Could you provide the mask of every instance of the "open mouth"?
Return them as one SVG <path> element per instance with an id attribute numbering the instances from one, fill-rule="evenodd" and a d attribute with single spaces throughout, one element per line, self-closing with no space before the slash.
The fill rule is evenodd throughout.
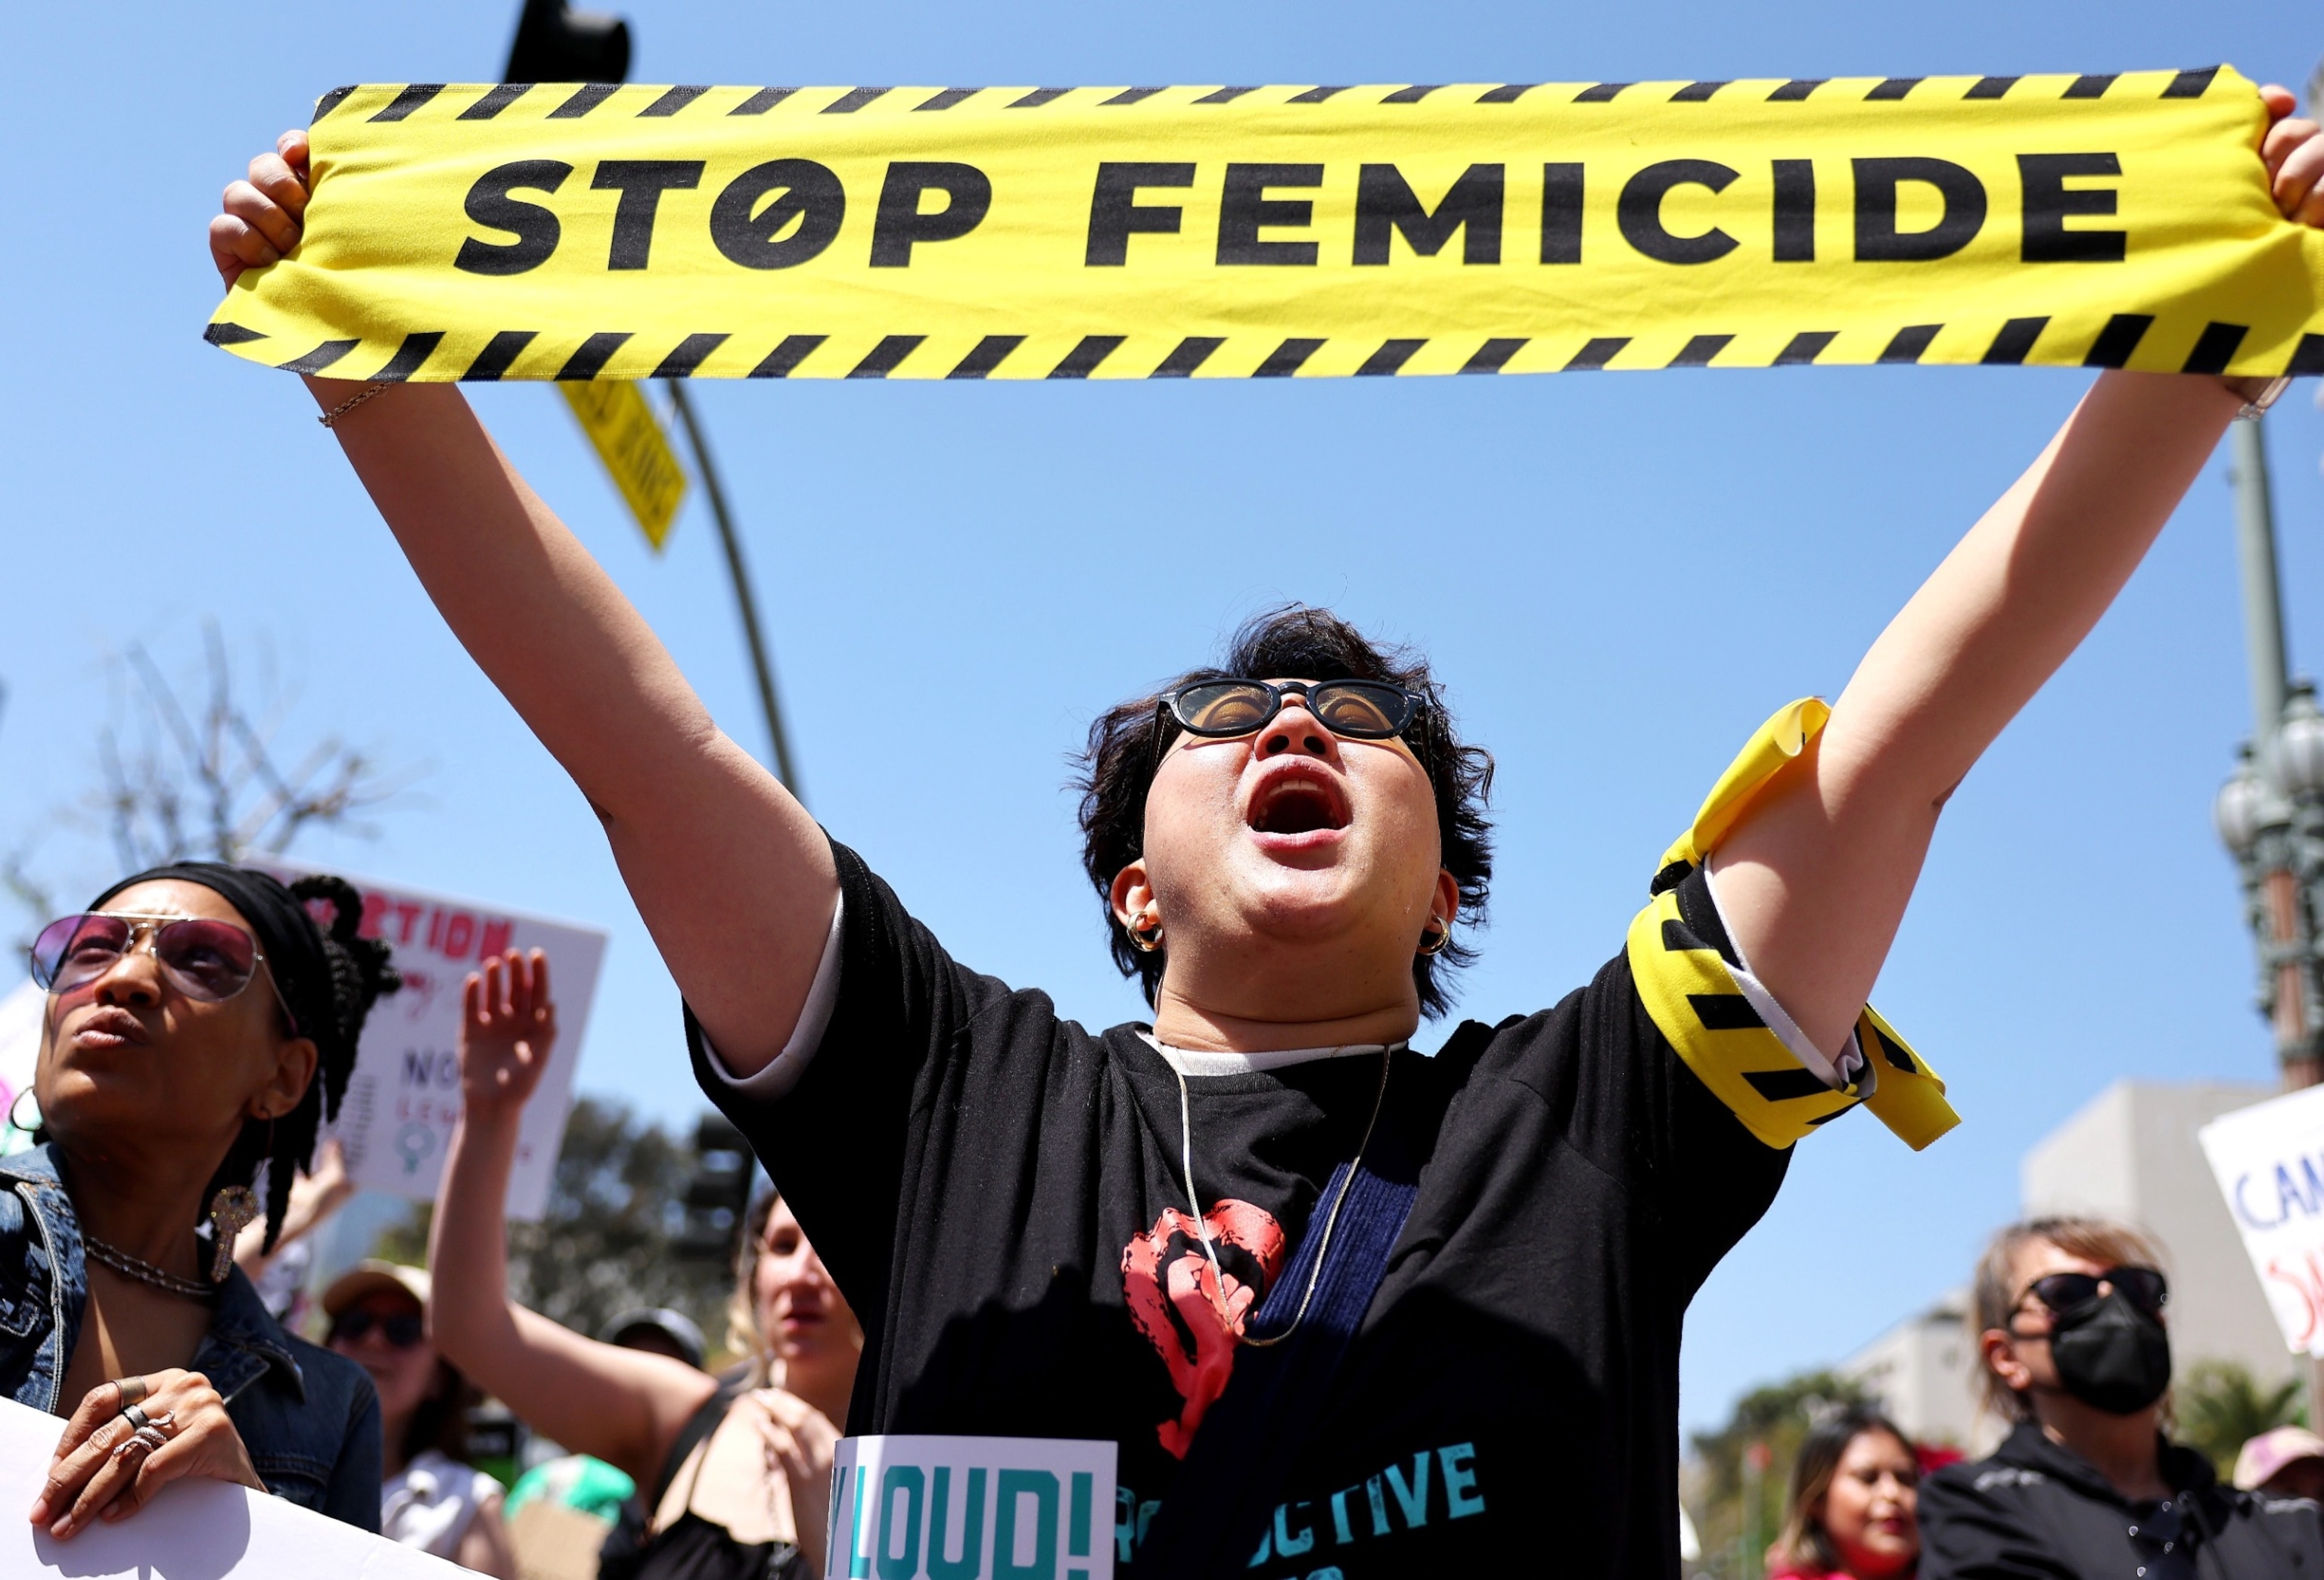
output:
<path id="1" fill-rule="evenodd" d="M 1295 770 L 1276 773 L 1253 797 L 1247 814 L 1247 824 L 1259 834 L 1288 836 L 1346 828 L 1351 818 L 1342 788 L 1332 779 L 1311 770 Z"/>

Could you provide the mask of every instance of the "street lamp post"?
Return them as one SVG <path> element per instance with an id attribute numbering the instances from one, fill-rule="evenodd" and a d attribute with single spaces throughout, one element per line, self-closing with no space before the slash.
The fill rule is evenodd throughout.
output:
<path id="1" fill-rule="evenodd" d="M 2319 949 L 2319 918 L 2324 916 L 2324 716 L 2318 712 L 2312 684 L 2288 680 L 2271 499 L 2260 421 L 2235 424 L 2232 474 L 2237 495 L 2237 534 L 2255 717 L 2253 739 L 2243 747 L 2242 762 L 2214 801 L 2215 827 L 2237 863 L 2258 956 L 2257 1006 L 2272 1029 L 2282 1081 L 2287 1089 L 2315 1085 L 2324 1071 L 2324 953 Z"/>
<path id="2" fill-rule="evenodd" d="M 2319 714 L 2313 684 L 2289 680 L 2262 420 L 2234 423 L 2232 476 L 2237 496 L 2237 535 L 2254 711 L 2254 735 L 2241 749 L 2241 765 L 2218 792 L 2214 807 L 2215 827 L 2237 864 L 2258 960 L 2256 1005 L 2271 1029 L 2282 1086 L 2288 1090 L 2315 1086 L 2324 1073 L 2324 996 L 2318 922 L 2324 915 L 2324 715 Z M 2306 1363 L 2310 1419 L 2324 1419 L 2324 1360 Z"/>

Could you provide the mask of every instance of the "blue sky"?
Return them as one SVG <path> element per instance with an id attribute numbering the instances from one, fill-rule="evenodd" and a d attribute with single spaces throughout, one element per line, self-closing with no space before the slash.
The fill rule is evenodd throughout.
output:
<path id="1" fill-rule="evenodd" d="M 1617 949 L 1659 851 L 1748 730 L 1792 696 L 1836 692 L 1880 625 L 2070 408 L 2082 375 L 2039 370 L 1810 369 L 1485 381 L 697 387 L 748 539 L 810 804 L 965 958 L 1105 1024 L 1139 1010 L 1105 960 L 1098 907 L 1077 874 L 1066 758 L 1098 708 L 1207 653 L 1241 615 L 1278 598 L 1321 601 L 1434 654 L 1469 732 L 1498 753 L 1500 853 L 1492 926 L 1461 1008 L 1484 1020 L 1550 1003 Z M 337 733 L 430 773 L 376 842 L 301 849 L 380 875 L 605 924 L 614 938 L 578 1084 L 676 1122 L 703 1107 L 684 1071 L 675 996 L 581 799 L 445 633 L 292 380 L 225 357 L 198 338 L 217 292 L 200 236 L 220 186 L 335 83 L 495 76 L 516 6 L 423 0 L 360 5 L 245 3 L 232 9 L 84 5 L 15 12 L 0 140 L 15 152 L 0 453 L 10 483 L 0 583 L 0 848 L 91 784 L 110 652 L 134 638 L 189 666 L 207 615 L 247 655 L 269 647 L 304 683 L 290 735 Z M 1982 1235 L 2013 1211 L 2019 1153 L 2114 1077 L 2273 1079 L 2230 865 L 2209 829 L 2208 806 L 2249 725 L 2225 463 L 2216 458 L 2121 603 L 1954 799 L 1877 1000 L 1950 1078 L 1966 1125 L 1918 1158 L 1868 1122 L 1842 1124 L 1803 1149 L 1782 1201 L 1705 1289 L 1689 1321 L 1684 1416 L 1702 1425 L 1751 1381 L 1836 1357 L 1963 1277 Z M 1519 80 L 2109 70 L 2233 62 L 2251 76 L 2302 82 L 2324 41 L 2311 11 L 2289 3 L 1526 6 L 1502 0 L 1118 7 L 870 0 L 825 8 L 633 1 L 637 80 L 982 83 Z M 478 393 L 493 431 L 643 609 L 729 729 L 764 744 L 709 522 L 690 504 L 664 558 L 648 553 L 552 392 L 512 385 Z M 2301 392 L 2271 420 L 2294 664 L 2324 651 L 2324 422 Z M 66 829 L 36 852 L 70 892 L 107 875 L 103 849 Z M 937 688 L 965 675 L 991 718 L 946 703 Z"/>

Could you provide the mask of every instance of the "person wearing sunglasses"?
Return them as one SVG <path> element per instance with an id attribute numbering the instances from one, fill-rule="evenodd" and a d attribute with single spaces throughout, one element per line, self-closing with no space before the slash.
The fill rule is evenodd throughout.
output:
<path id="1" fill-rule="evenodd" d="M 1489 897 L 1489 755 L 1462 739 L 1431 666 L 1310 606 L 1262 614 L 1221 656 L 1105 713 L 1088 736 L 1079 852 L 1115 963 L 1144 990 L 1153 1019 L 1097 1030 L 954 958 L 891 888 L 718 727 L 641 616 L 488 437 L 455 383 L 311 378 L 310 393 L 441 614 L 589 801 L 682 996 L 696 1077 L 754 1145 L 867 1335 L 847 1425 L 854 1434 L 953 1435 L 996 1467 L 1019 1437 L 1081 1439 L 1113 1467 L 1113 1572 L 1126 1580 L 1520 1572 L 1676 1575 L 1679 1347 L 1688 1302 L 1774 1198 L 1794 1142 L 1861 1105 L 1917 1148 L 1956 1123 L 1937 1078 L 1867 1005 L 1947 800 L 1986 749 L 2098 622 L 2237 414 L 2281 393 L 2282 380 L 2098 374 L 2062 428 L 1886 627 L 1833 706 L 1803 699 L 1766 721 L 1659 862 L 1639 852 L 1645 910 L 1606 919 L 1613 957 L 1582 985 L 1544 981 L 1420 1051 L 1412 1039 L 1445 1010 Z M 290 132 L 226 189 L 211 254 L 226 284 L 296 247 L 310 188 L 307 134 Z M 883 711 L 861 748 L 924 781 L 923 816 L 947 819 L 945 745 L 1014 695 L 971 655 L 949 657 L 940 706 Z M 2264 177 L 2282 216 L 2324 221 L 2324 139 L 2278 88 L 2253 101 L 2249 208 Z M 1678 576 L 1640 636 L 1708 652 L 1753 629 Z M 1087 611 L 1126 610 L 1124 648 L 1146 652 L 1186 615 L 1093 587 Z M 1598 762 L 1581 736 L 1561 744 L 1625 798 L 1681 796 L 1645 762 Z M 950 870 L 897 875 L 907 891 L 962 907 Z M 537 356 L 600 327 L 543 323 Z"/>
<path id="2" fill-rule="evenodd" d="M 1920 1580 L 1981 1580 L 2035 1575 L 2073 1580 L 2143 1575 L 2149 1580 L 2288 1580 L 2324 1574 L 2324 1523 L 2315 1504 L 2222 1485 L 2209 1457 L 2163 1436 L 2172 1360 L 2168 1331 L 2170 1285 L 2153 1243 L 2126 1224 L 2062 1215 L 2015 1224 L 1995 1235 L 1975 1272 L 1972 1317 L 1986 1409 L 2012 1424 L 2008 1436 L 1987 1460 L 1947 1465 L 1923 1482 L 1919 1511 L 1924 1545 Z"/>
<path id="3" fill-rule="evenodd" d="M 234 1259 L 237 1234 L 254 1221 L 279 1234 L 294 1175 L 310 1162 L 318 1130 L 337 1109 L 372 1003 L 399 984 L 384 942 L 361 937 L 362 897 L 344 881 L 317 876 L 287 887 L 263 873 L 205 862 L 156 868 L 111 886 L 87 909 L 42 929 L 29 952 L 32 978 L 47 992 L 32 1100 L 12 1116 L 39 1144 L 0 1163 L 0 1388 L 18 1402 L 69 1418 L 29 1519 L 65 1540 L 97 1520 L 130 1518 L 167 1483 L 189 1475 L 237 1481 L 369 1529 L 379 1524 L 380 1405 L 360 1367 L 284 1333 Z"/>
<path id="4" fill-rule="evenodd" d="M 431 1280 L 425 1270 L 382 1261 L 364 1261 L 333 1281 L 322 1298 L 328 1349 L 362 1367 L 377 1390 L 382 1411 L 384 1480 L 380 1491 L 382 1535 L 501 1580 L 516 1580 L 516 1560 L 502 1513 L 504 1490 L 495 1479 L 468 1464 L 469 1413 L 481 1395 L 428 1338 L 426 1318 Z"/>

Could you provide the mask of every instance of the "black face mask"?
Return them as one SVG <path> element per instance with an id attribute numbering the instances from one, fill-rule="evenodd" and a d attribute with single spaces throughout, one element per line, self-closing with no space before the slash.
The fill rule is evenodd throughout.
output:
<path id="1" fill-rule="evenodd" d="M 2051 1349 L 2061 1382 L 2066 1393 L 2107 1413 L 2126 1416 L 2148 1408 L 2163 1396 L 2172 1379 L 2172 1358 L 2167 1333 L 2160 1322 L 2134 1307 L 2118 1289 L 2055 1315 L 2051 1335 Z"/>

